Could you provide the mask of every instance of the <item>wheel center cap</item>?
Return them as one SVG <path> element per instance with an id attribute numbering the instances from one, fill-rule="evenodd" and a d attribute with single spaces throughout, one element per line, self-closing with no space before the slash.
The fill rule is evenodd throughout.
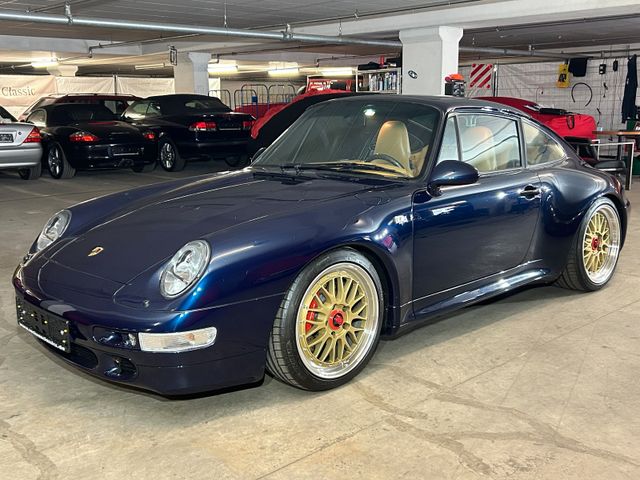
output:
<path id="1" fill-rule="evenodd" d="M 344 323 L 344 311 L 336 309 L 330 313 L 329 318 L 328 324 L 331 329 L 335 331 L 340 329 Z"/>
<path id="2" fill-rule="evenodd" d="M 591 245 L 592 250 L 595 251 L 599 249 L 600 247 L 600 240 L 598 237 L 594 237 L 592 240 Z"/>

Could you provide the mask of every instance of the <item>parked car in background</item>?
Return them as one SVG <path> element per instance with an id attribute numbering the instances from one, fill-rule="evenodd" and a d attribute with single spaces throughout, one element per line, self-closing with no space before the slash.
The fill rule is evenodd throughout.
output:
<path id="1" fill-rule="evenodd" d="M 7 111 L 2 107 L 0 107 L 0 169 L 6 169 L 17 170 L 21 178 L 27 180 L 38 179 L 41 175 L 41 162 L 42 156 L 41 135 L 38 128 L 33 125 L 18 123 L 16 119 Z"/>
<path id="2" fill-rule="evenodd" d="M 158 137 L 158 159 L 161 166 L 168 171 L 179 171 L 185 167 L 187 160 L 198 159 L 223 159 L 232 167 L 243 165 L 247 158 L 246 149 L 250 131 L 255 119 L 249 114 L 233 112 L 216 97 L 192 94 L 171 94 L 151 97 L 134 102 L 123 114 L 123 119 L 131 124 L 154 131 Z"/>
<path id="3" fill-rule="evenodd" d="M 261 118 L 257 119 L 252 128 L 249 142 L 246 150 L 251 158 L 259 149 L 269 146 L 274 141 L 296 120 L 303 114 L 305 110 L 311 106 L 321 102 L 336 98 L 359 95 L 366 95 L 369 93 L 354 93 L 342 90 L 312 90 L 295 97 L 290 103 L 276 106 L 269 109 Z"/>
<path id="4" fill-rule="evenodd" d="M 43 138 L 45 163 L 52 177 L 56 179 L 64 179 L 73 177 L 77 170 L 83 170 L 105 168 L 131 168 L 138 173 L 155 168 L 157 152 L 156 136 L 153 132 L 142 130 L 125 122 L 119 121 L 119 117 L 106 107 L 99 104 L 84 104 L 80 103 L 64 104 L 55 103 L 47 106 L 36 108 L 26 120 L 39 128 Z"/>
<path id="5" fill-rule="evenodd" d="M 594 117 L 590 115 L 574 113 L 561 109 L 543 107 L 535 102 L 518 98 L 508 97 L 477 97 L 480 99 L 495 102 L 519 109 L 553 130 L 559 135 L 563 137 L 574 137 L 592 139 L 596 138 L 594 132 L 596 129 L 596 122 Z"/>
<path id="6" fill-rule="evenodd" d="M 25 121 L 32 111 L 38 108 L 57 103 L 70 103 L 93 104 L 101 105 L 107 108 L 117 115 L 121 115 L 129 105 L 140 98 L 134 95 L 118 94 L 105 94 L 79 93 L 77 94 L 53 94 L 42 97 L 23 112 L 19 117 L 19 121 Z"/>
<path id="7" fill-rule="evenodd" d="M 563 288 L 585 291 L 600 290 L 612 278 L 625 237 L 628 206 L 620 181 L 587 165 L 552 131 L 520 112 L 491 103 L 462 98 L 379 95 L 331 100 L 311 107 L 244 171 L 157 184 L 84 202 L 51 216 L 13 276 L 19 324 L 49 346 L 50 353 L 100 378 L 173 396 L 261 381 L 266 370 L 285 383 L 307 390 L 326 390 L 344 384 L 356 376 L 372 358 L 381 335 L 394 337 L 447 313 L 527 285 L 556 283 Z"/>

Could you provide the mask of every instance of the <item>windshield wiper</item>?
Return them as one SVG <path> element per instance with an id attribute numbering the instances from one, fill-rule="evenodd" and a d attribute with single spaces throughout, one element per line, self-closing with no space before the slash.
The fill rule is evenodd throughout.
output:
<path id="1" fill-rule="evenodd" d="M 349 171 L 359 170 L 391 173 L 400 177 L 408 177 L 394 169 L 378 165 L 366 163 L 340 162 L 331 162 L 329 163 L 321 163 L 299 164 L 291 166 L 297 170 L 295 171 L 306 170 L 311 170 L 315 169 L 320 170 Z"/>

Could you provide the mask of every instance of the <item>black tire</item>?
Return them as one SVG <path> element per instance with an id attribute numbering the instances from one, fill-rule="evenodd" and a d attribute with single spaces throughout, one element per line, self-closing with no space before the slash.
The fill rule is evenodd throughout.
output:
<path id="1" fill-rule="evenodd" d="M 138 164 L 131 167 L 134 172 L 137 173 L 147 173 L 151 172 L 155 170 L 157 166 L 157 162 L 154 162 L 150 164 Z"/>
<path id="2" fill-rule="evenodd" d="M 573 242 L 564 271 L 556 281 L 556 285 L 562 288 L 581 291 L 597 291 L 606 285 L 614 274 L 620 251 L 622 240 L 621 222 L 618 210 L 611 200 L 607 198 L 600 198 L 594 202 L 585 215 Z M 599 214 L 605 215 L 610 231 L 609 243 L 613 246 L 607 247 L 605 259 L 602 268 L 593 272 L 589 272 L 586 265 L 589 253 L 587 230 L 592 219 Z M 592 252 L 598 252 L 604 249 L 604 244 L 594 238 L 592 242 Z"/>
<path id="3" fill-rule="evenodd" d="M 173 172 L 182 171 L 186 165 L 186 160 L 180 156 L 178 150 L 173 141 L 167 138 L 162 138 L 158 143 L 158 162 L 165 171 Z"/>
<path id="4" fill-rule="evenodd" d="M 229 156 L 225 157 L 225 162 L 229 167 L 234 168 L 239 168 L 237 169 L 243 168 L 249 164 L 249 158 L 247 154 L 240 154 L 238 155 Z"/>
<path id="5" fill-rule="evenodd" d="M 50 175 L 55 179 L 69 179 L 74 177 L 76 173 L 76 169 L 69 163 L 63 149 L 58 143 L 54 143 L 49 148 L 47 154 L 47 165 Z"/>
<path id="6" fill-rule="evenodd" d="M 42 165 L 43 164 L 39 163 L 35 166 L 18 170 L 19 176 L 24 180 L 35 180 L 41 177 L 42 171 Z"/>
<path id="7" fill-rule="evenodd" d="M 317 259 L 300 273 L 289 289 L 277 313 L 269 341 L 267 360 L 267 370 L 275 377 L 284 382 L 301 389 L 316 391 L 326 390 L 345 384 L 357 375 L 366 365 L 374 354 L 378 344 L 384 315 L 384 294 L 380 278 L 373 264 L 361 254 L 351 249 L 345 249 L 329 253 Z M 316 286 L 332 268 L 350 268 L 362 275 L 367 275 L 371 282 L 361 292 L 376 293 L 367 297 L 371 304 L 371 311 L 367 303 L 367 316 L 371 315 L 371 323 L 367 326 L 369 333 L 363 328 L 359 341 L 350 345 L 351 356 L 334 361 L 335 366 L 327 368 L 338 369 L 337 375 L 330 377 L 316 373 L 321 367 L 313 372 L 308 365 L 313 362 L 310 356 L 323 354 L 326 350 L 327 341 L 321 341 L 322 347 L 303 358 L 298 337 L 299 319 L 299 312 L 307 311 L 307 316 L 303 319 L 305 332 L 309 331 L 308 315 L 313 315 L 302 302 L 309 298 L 318 298 L 320 291 L 312 293 Z M 317 315 L 311 320 L 318 324 L 329 342 L 329 348 L 335 355 L 340 334 L 344 345 L 349 335 L 349 330 L 357 323 L 354 305 L 338 307 L 334 305 L 326 308 L 341 311 L 338 324 L 336 315 L 324 322 Z M 344 302 L 348 299 L 353 283 L 345 291 L 343 282 Z M 354 297 L 360 293 L 360 287 L 356 280 Z M 351 362 L 347 361 L 345 366 L 344 360 L 351 357 Z M 359 323 L 360 327 L 364 327 L 367 323 Z M 346 354 L 343 344 L 342 355 Z M 330 298 L 325 296 L 323 303 Z M 366 278 L 360 277 L 366 282 Z"/>

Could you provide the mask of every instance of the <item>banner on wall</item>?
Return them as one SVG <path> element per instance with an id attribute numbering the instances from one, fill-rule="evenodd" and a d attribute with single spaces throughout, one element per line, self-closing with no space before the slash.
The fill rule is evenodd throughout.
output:
<path id="1" fill-rule="evenodd" d="M 56 93 L 90 93 L 113 94 L 115 86 L 113 77 L 55 77 Z"/>
<path id="2" fill-rule="evenodd" d="M 129 77 L 122 77 L 118 76 L 116 79 L 116 91 L 120 94 L 128 94 L 138 96 L 144 98 L 151 96 L 169 94 L 175 93 L 174 86 L 174 78 L 151 78 Z"/>
<path id="3" fill-rule="evenodd" d="M 55 91 L 55 77 L 49 76 L 32 76 L 10 75 L 2 75 L 0 78 L 0 105 L 6 108 L 10 111 L 23 110 L 35 102 L 42 96 L 49 94 Z"/>

